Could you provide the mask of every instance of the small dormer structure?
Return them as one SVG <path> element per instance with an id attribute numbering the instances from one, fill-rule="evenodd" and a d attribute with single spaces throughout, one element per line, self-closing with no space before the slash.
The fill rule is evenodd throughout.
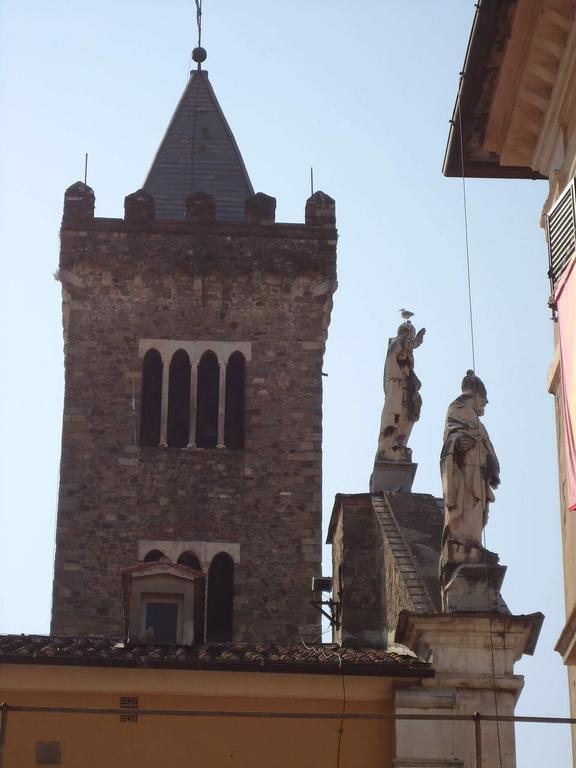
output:
<path id="1" fill-rule="evenodd" d="M 126 638 L 128 642 L 147 642 L 155 644 L 188 645 L 204 642 L 204 610 L 205 576 L 201 571 L 162 560 L 154 562 L 144 562 L 122 569 L 122 584 L 126 629 Z"/>

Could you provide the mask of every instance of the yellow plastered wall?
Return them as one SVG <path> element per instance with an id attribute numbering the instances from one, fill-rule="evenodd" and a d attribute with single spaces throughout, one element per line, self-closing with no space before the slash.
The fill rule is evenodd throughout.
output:
<path id="1" fill-rule="evenodd" d="M 74 768 L 100 768 L 104 766 L 128 768 L 157 768 L 160 764 L 174 768 L 235 766 L 242 768 L 262 766 L 278 768 L 333 768 L 336 764 L 340 739 L 340 768 L 380 768 L 391 765 L 394 752 L 394 721 L 345 720 L 340 738 L 341 720 L 246 718 L 220 715 L 212 717 L 167 716 L 139 716 L 137 722 L 121 722 L 119 715 L 8 712 L 4 768 L 31 768 L 36 765 L 36 742 L 60 742 L 62 765 Z M 137 696 L 140 709 L 180 709 L 245 712 L 341 712 L 345 686 L 347 712 L 391 712 L 392 678 L 374 678 L 233 672 L 212 672 L 52 667 L 28 665 L 2 665 L 0 697 L 11 705 L 119 708 L 120 696 Z"/>

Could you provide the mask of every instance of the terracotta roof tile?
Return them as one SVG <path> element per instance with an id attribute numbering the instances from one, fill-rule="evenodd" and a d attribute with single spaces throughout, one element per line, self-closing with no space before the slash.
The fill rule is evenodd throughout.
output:
<path id="1" fill-rule="evenodd" d="M 219 643 L 193 646 L 149 645 L 128 645 L 108 639 L 72 636 L 68 637 L 54 637 L 30 635 L 0 635 L 0 663 L 16 663 L 148 667 L 156 668 L 219 669 L 250 671 L 312 672 L 402 676 L 431 676 L 433 672 L 430 665 L 417 659 L 413 655 L 373 648 L 351 648 L 328 644 L 323 645 L 248 643 Z"/>

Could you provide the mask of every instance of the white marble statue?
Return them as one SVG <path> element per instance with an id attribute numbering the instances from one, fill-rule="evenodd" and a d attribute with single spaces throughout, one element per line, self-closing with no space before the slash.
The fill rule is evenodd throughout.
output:
<path id="1" fill-rule="evenodd" d="M 422 401 L 419 391 L 421 384 L 414 371 L 414 357 L 413 350 L 421 345 L 425 334 L 424 328 L 417 333 L 409 318 L 398 327 L 397 336 L 389 340 L 384 370 L 384 388 L 385 400 L 382 414 L 376 461 L 410 462 L 412 453 L 407 445 L 414 423 L 419 420 Z M 402 310 L 402 316 L 413 313 Z"/>
<path id="2" fill-rule="evenodd" d="M 470 369 L 462 381 L 462 394 L 450 404 L 446 417 L 443 446 L 441 456 L 441 469 L 445 514 L 442 544 L 442 563 L 455 562 L 454 552 L 458 550 L 458 563 L 478 558 L 478 550 L 483 550 L 482 534 L 488 518 L 489 504 L 495 499 L 493 491 L 500 483 L 500 466 L 488 434 L 480 419 L 488 402 L 486 388 L 482 382 Z M 464 545 L 463 547 L 445 546 L 450 543 Z"/>

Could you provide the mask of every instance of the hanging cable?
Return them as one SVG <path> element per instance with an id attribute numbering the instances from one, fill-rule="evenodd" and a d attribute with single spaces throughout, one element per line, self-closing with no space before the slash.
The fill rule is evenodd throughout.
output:
<path id="1" fill-rule="evenodd" d="M 347 710 L 346 691 L 344 673 L 342 667 L 342 656 L 334 651 L 328 651 L 328 654 L 321 647 L 320 652 L 321 657 L 328 661 L 331 657 L 335 657 L 339 666 L 339 671 L 342 687 L 342 710 L 340 716 L 340 720 L 338 732 L 336 759 L 336 768 L 340 768 L 341 756 L 341 751 L 342 737 L 344 725 L 344 720 L 347 716 L 346 708 Z M 301 644 L 308 650 L 313 650 L 306 643 L 301 635 Z M 331 627 L 329 627 L 327 631 L 331 629 Z"/>
<path id="2" fill-rule="evenodd" d="M 457 105 L 458 113 L 458 123 L 460 143 L 460 151 L 462 186 L 465 244 L 467 281 L 472 370 L 476 376 L 474 323 L 473 312 L 471 270 L 468 225 L 466 185 L 464 154 L 464 138 L 462 114 L 462 86 L 465 73 L 461 72 Z M 484 520 L 483 534 L 484 560 L 486 579 L 486 592 L 488 613 L 492 676 L 495 716 L 499 716 L 496 680 L 492 611 L 488 573 L 486 534 L 486 520 Z M 476 420 L 476 440 L 478 455 L 478 472 L 481 473 L 481 438 L 478 395 L 478 390 L 475 384 L 474 389 Z M 481 475 L 479 484 L 481 496 L 480 502 L 483 514 L 487 514 L 487 506 L 488 502 L 485 493 L 485 480 Z M 499 766 L 503 767 L 500 727 L 499 719 L 496 720 Z M 504 633 L 504 653 L 506 643 Z"/>
<path id="3" fill-rule="evenodd" d="M 342 687 L 342 711 L 338 731 L 337 749 L 336 768 L 340 768 L 341 760 L 341 754 L 342 738 L 347 705 L 346 698 L 346 690 L 344 674 L 342 668 L 342 660 L 339 655 L 339 668 Z"/>
<path id="4" fill-rule="evenodd" d="M 459 131 L 460 137 L 460 151 L 464 220 L 465 244 L 467 275 L 468 301 L 469 307 L 469 318 L 471 342 L 472 364 L 472 368 L 475 372 L 475 347 L 472 298 L 471 277 L 468 225 L 467 208 L 466 185 L 464 162 L 463 124 L 462 119 L 461 96 L 463 77 L 463 73 L 460 73 L 460 83 L 458 105 Z"/>

